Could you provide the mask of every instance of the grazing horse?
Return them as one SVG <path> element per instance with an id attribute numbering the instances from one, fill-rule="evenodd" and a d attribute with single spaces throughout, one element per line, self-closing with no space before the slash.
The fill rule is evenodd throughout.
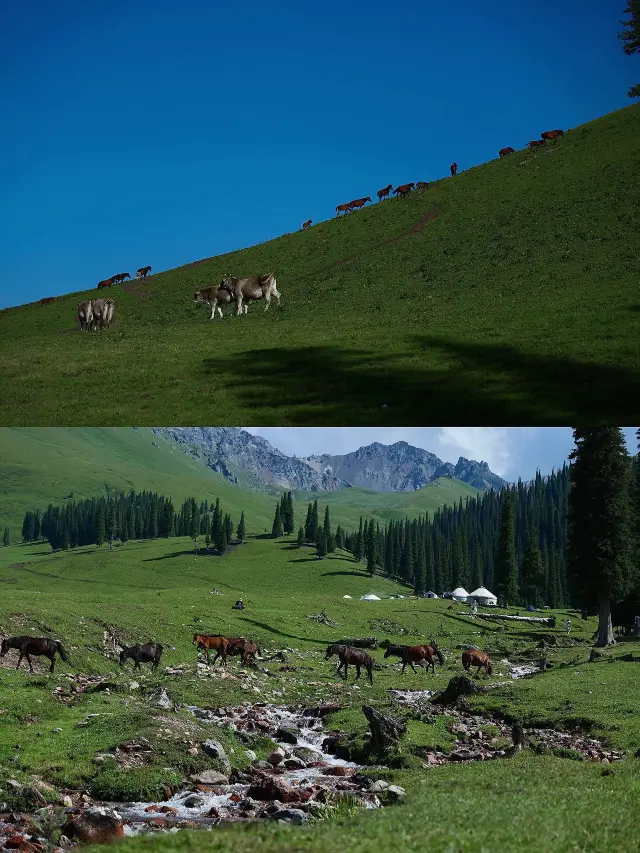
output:
<path id="1" fill-rule="evenodd" d="M 401 196 L 405 196 L 409 194 L 413 190 L 415 185 L 411 182 L 403 185 L 398 186 L 393 192 L 396 196 L 400 195 Z"/>
<path id="2" fill-rule="evenodd" d="M 342 645 L 335 644 L 327 646 L 325 660 L 329 660 L 331 656 L 336 655 L 340 658 L 340 663 L 337 670 L 339 674 L 341 669 L 344 665 L 344 680 L 347 680 L 348 665 L 351 664 L 355 666 L 357 671 L 356 680 L 360 678 L 362 665 L 366 668 L 371 685 L 373 684 L 372 674 L 373 664 L 373 659 L 365 652 L 359 649 Z"/>
<path id="3" fill-rule="evenodd" d="M 554 140 L 554 145 L 558 138 L 564 136 L 564 131 L 559 129 L 555 129 L 557 130 L 546 131 L 541 134 L 541 139 L 547 141 Z"/>
<path id="4" fill-rule="evenodd" d="M 537 148 L 544 146 L 546 143 L 546 139 L 541 139 L 543 140 L 533 140 L 528 143 L 528 146 L 533 153 Z"/>
<path id="5" fill-rule="evenodd" d="M 18 649 L 20 653 L 16 669 L 19 669 L 22 658 L 26 656 L 31 673 L 33 670 L 30 655 L 41 656 L 45 656 L 51 660 L 50 673 L 54 673 L 54 664 L 55 654 L 58 653 L 64 662 L 68 662 L 68 657 L 64 649 L 59 641 L 48 638 L 38 638 L 26 636 L 12 637 L 3 639 L 0 646 L 0 657 L 4 657 L 9 649 L 13 648 Z"/>
<path id="6" fill-rule="evenodd" d="M 106 279 L 99 282 L 97 286 L 97 289 L 101 289 L 107 287 L 111 288 L 110 287 L 112 286 L 114 277 L 108 279 Z"/>
<path id="7" fill-rule="evenodd" d="M 226 666 L 226 660 L 230 644 L 239 643 L 245 639 L 241 637 L 228 638 L 221 635 L 206 635 L 194 634 L 192 643 L 197 646 L 197 650 L 204 650 L 206 654 L 206 658 L 208 665 L 210 662 L 209 654 L 210 650 L 215 650 L 216 654 L 213 661 L 214 666 L 216 661 L 220 657 L 223 665 Z M 238 649 L 234 654 L 240 654 Z"/>
<path id="8" fill-rule="evenodd" d="M 502 158 L 509 155 L 510 154 L 515 153 L 515 149 L 511 148 L 513 147 L 508 146 L 503 148 L 499 150 L 499 157 Z"/>
<path id="9" fill-rule="evenodd" d="M 163 645 L 149 642 L 145 644 L 138 644 L 128 647 L 123 645 L 120 655 L 120 666 L 124 666 L 125 662 L 129 659 L 135 660 L 134 669 L 140 669 L 140 662 L 151 662 L 153 671 L 157 669 L 162 655 L 163 649 Z"/>
<path id="10" fill-rule="evenodd" d="M 390 193 L 393 188 L 393 184 L 389 184 L 386 188 L 381 189 L 377 192 L 377 196 L 380 201 L 388 197 Z"/>
<path id="11" fill-rule="evenodd" d="M 416 184 L 416 191 L 422 191 L 427 189 L 428 187 L 428 182 L 420 181 Z"/>
<path id="12" fill-rule="evenodd" d="M 312 222 L 312 221 L 310 218 L 308 221 L 304 222 L 302 226 L 302 230 L 305 230 L 311 226 Z"/>
<path id="13" fill-rule="evenodd" d="M 413 663 L 420 663 L 425 662 L 425 672 L 431 667 L 435 676 L 435 657 L 437 656 L 441 665 L 444 665 L 444 657 L 435 644 L 430 645 L 412 646 L 396 645 L 390 645 L 386 651 L 384 657 L 396 656 L 400 657 L 403 663 L 402 672 L 403 675 L 407 664 L 411 666 L 414 672 L 417 672 Z"/>
<path id="14" fill-rule="evenodd" d="M 226 650 L 227 656 L 241 655 L 241 665 L 247 665 L 250 659 L 255 659 L 256 655 L 261 655 L 261 652 L 257 644 L 253 643 L 242 638 L 236 640 L 232 640 Z"/>
<path id="15" fill-rule="evenodd" d="M 365 197 L 367 198 L 362 198 L 354 200 L 349 203 L 349 210 L 355 210 L 365 206 L 367 202 L 371 202 L 371 197 Z"/>
<path id="16" fill-rule="evenodd" d="M 146 279 L 147 275 L 151 272 L 152 268 L 151 266 L 146 266 L 137 270 L 136 275 L 136 279 Z"/>
<path id="17" fill-rule="evenodd" d="M 47 297 L 41 299 L 39 304 L 42 306 L 44 305 L 55 301 L 55 297 Z"/>
<path id="18" fill-rule="evenodd" d="M 341 212 L 342 213 L 346 215 L 350 210 L 350 203 L 343 203 L 345 204 L 341 204 L 337 205 L 336 210 L 336 216 L 339 216 Z"/>
<path id="19" fill-rule="evenodd" d="M 451 175 L 452 177 L 456 175 L 458 170 L 458 165 L 455 161 L 452 165 L 451 163 L 450 169 Z"/>
<path id="20" fill-rule="evenodd" d="M 465 671 L 469 671 L 472 666 L 478 666 L 477 674 L 479 674 L 480 669 L 484 668 L 487 676 L 492 675 L 492 665 L 489 657 L 486 653 L 476 650 L 469 649 L 464 651 L 462 655 L 462 663 Z"/>
<path id="21" fill-rule="evenodd" d="M 123 273 L 117 274 L 112 277 L 113 282 L 117 284 L 123 283 L 126 278 L 132 278 L 129 272 L 125 272 Z"/>

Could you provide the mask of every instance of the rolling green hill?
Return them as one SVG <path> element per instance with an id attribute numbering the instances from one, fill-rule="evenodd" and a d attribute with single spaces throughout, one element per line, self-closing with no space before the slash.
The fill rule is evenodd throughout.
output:
<path id="1" fill-rule="evenodd" d="M 640 105 L 634 105 L 574 129 L 535 155 L 525 150 L 432 184 L 426 192 L 388 201 L 245 250 L 196 262 L 111 291 L 116 303 L 116 324 L 103 333 L 83 334 L 74 330 L 75 307 L 81 297 L 95 296 L 95 289 L 70 295 L 44 307 L 34 304 L 0 311 L 0 421 L 8 425 L 306 424 L 564 424 L 605 415 L 613 424 L 636 421 L 640 384 L 637 354 L 640 303 L 637 290 L 640 232 L 637 226 L 637 176 L 640 169 Z M 266 313 L 255 303 L 247 317 L 208 321 L 208 308 L 192 303 L 194 289 L 217 283 L 224 272 L 247 276 L 270 269 L 276 272 L 283 305 Z M 91 288 L 104 271 L 96 270 L 90 277 Z M 41 293 L 48 295 L 44 268 Z"/>
<path id="2" fill-rule="evenodd" d="M 106 493 L 111 490 L 151 490 L 171 497 L 178 508 L 187 496 L 210 501 L 218 496 L 225 512 L 230 512 L 236 520 L 241 511 L 245 511 L 249 533 L 271 530 L 276 499 L 283 491 L 273 487 L 270 494 L 253 490 L 245 484 L 232 485 L 220 474 L 193 460 L 170 442 L 156 436 L 147 428 L 8 428 L 0 430 L 0 533 L 8 524 L 14 542 L 20 533 L 25 510 L 44 509 L 50 504 L 61 505 L 66 500 L 78 500 Z M 416 517 L 475 494 L 477 490 L 458 480 L 444 478 L 416 492 L 380 493 L 359 489 L 344 489 L 334 493 L 314 493 L 296 492 L 296 526 L 304 521 L 308 501 L 318 498 L 320 505 L 330 503 L 332 523 L 355 529 L 363 512 L 383 524 L 391 518 Z"/>

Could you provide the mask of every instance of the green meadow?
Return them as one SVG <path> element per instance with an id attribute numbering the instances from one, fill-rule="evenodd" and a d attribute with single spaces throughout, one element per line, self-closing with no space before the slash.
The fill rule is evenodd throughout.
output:
<path id="1" fill-rule="evenodd" d="M 116 303 L 116 321 L 109 331 L 84 335 L 74 328 L 77 302 L 95 294 L 95 284 L 106 272 L 97 269 L 88 276 L 87 290 L 63 296 L 45 307 L 35 303 L 0 311 L 0 422 L 11 426 L 159 424 L 290 425 L 567 424 L 606 416 L 611 423 L 634 423 L 640 391 L 637 342 L 639 333 L 637 179 L 640 163 L 640 106 L 634 105 L 571 130 L 559 141 L 533 154 L 526 149 L 431 184 L 426 192 L 384 201 L 341 219 L 331 218 L 308 229 L 218 257 L 207 258 L 110 291 Z M 209 308 L 192 303 L 194 290 L 219 283 L 222 274 L 253 275 L 268 269 L 276 273 L 283 304 L 264 313 L 261 303 L 252 304 L 247 317 L 209 321 Z M 49 295 L 43 268 L 42 296 Z M 376 187 L 362 188 L 375 198 Z"/>
<path id="2" fill-rule="evenodd" d="M 512 758 L 428 767 L 420 756 L 425 745 L 449 749 L 454 739 L 441 716 L 435 723 L 411 718 L 396 761 L 381 776 L 406 788 L 406 801 L 374 812 L 341 813 L 301 828 L 264 823 L 217 828 L 210 832 L 163 834 L 123 841 L 123 850 L 207 850 L 232 853 L 240 845 L 266 853 L 286 851 L 370 851 L 387 849 L 455 851 L 592 851 L 637 849 L 640 760 L 634 756 L 640 744 L 638 640 L 620 643 L 594 662 L 588 662 L 595 619 L 583 620 L 573 611 L 555 611 L 559 627 L 479 623 L 459 613 L 467 607 L 440 600 L 384 598 L 411 591 L 382 576 L 369 577 L 351 555 L 341 551 L 319 561 L 311 548 L 298 548 L 287 539 L 266 539 L 250 529 L 248 541 L 223 557 L 193 552 L 193 541 L 183 538 L 53 553 L 43 544 L 29 543 L 0 548 L 0 627 L 3 633 L 49 634 L 63 640 L 70 662 L 57 662 L 53 676 L 39 661 L 36 673 L 0 668 L 0 779 L 13 778 L 25 783 L 37 776 L 60 788 L 78 788 L 108 799 L 156 798 L 163 788 L 202 768 L 202 758 L 188 756 L 184 738 L 220 737 L 236 768 L 249 763 L 235 734 L 199 723 L 185 711 L 162 712 L 163 725 L 175 725 L 178 736 L 160 741 L 157 713 L 148 700 L 151 689 L 162 685 L 177 706 L 190 703 L 211 707 L 261 701 L 283 704 L 340 701 L 345 707 L 327 719 L 326 728 L 344 730 L 355 746 L 366 743 L 362 702 L 402 716 L 401 706 L 391 703 L 389 688 L 441 689 L 461 670 L 459 644 L 473 643 L 492 652 L 494 674 L 478 683 L 497 686 L 466 701 L 484 716 L 588 733 L 628 757 L 609 766 L 525 749 Z M 398 663 L 374 671 L 374 684 L 339 680 L 323 655 L 327 643 L 345 636 L 371 636 L 407 644 L 436 638 L 447 659 L 434 675 L 420 670 L 401 675 Z M 230 679 L 199 674 L 192 639 L 194 631 L 248 636 L 259 642 L 264 657 L 282 649 L 295 671 L 281 671 L 278 661 L 261 665 L 272 674 L 241 672 L 237 659 L 229 663 Z M 126 643 L 154 639 L 166 647 L 158 673 L 124 671 L 102 652 L 103 630 L 109 630 Z M 157 749 L 146 767 L 118 770 L 95 759 L 127 738 L 146 736 Z M 68 674 L 109 676 L 110 691 L 80 693 L 65 703 L 54 697 L 55 687 L 69 690 Z M 544 637 L 551 669 L 532 678 L 511 681 L 505 661 L 536 660 L 536 645 Z M 308 618 L 325 609 L 335 629 Z M 361 603 L 360 596 L 373 591 L 384 600 Z M 255 745 L 259 757 L 268 754 L 267 738 Z M 569 638 L 561 626 L 568 614 L 574 624 Z M 230 609 L 239 596 L 246 602 L 245 612 Z M 165 674 L 164 667 L 185 666 L 183 674 Z M 386 663 L 381 649 L 372 653 L 378 663 Z M 7 656 L 1 663 L 10 668 L 15 658 Z"/>

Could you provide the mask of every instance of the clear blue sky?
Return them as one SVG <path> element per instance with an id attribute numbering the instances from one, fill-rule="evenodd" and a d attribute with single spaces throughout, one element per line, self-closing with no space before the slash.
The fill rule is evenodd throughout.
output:
<path id="1" fill-rule="evenodd" d="M 24 0 L 4 5 L 0 35 L 0 187 L 0 308 L 92 286 L 101 278 L 149 264 L 158 271 L 263 241 L 332 215 L 337 203 L 374 192 L 389 183 L 437 179 L 455 159 L 462 170 L 492 158 L 503 145 L 521 147 L 546 128 L 569 128 L 630 104 L 625 92 L 638 76 L 638 58 L 624 56 L 617 38 L 625 0 L 538 0 L 534 2 L 415 0 L 329 0 L 315 4 L 291 0 L 246 0 L 242 3 L 154 0 Z"/>
<path id="2" fill-rule="evenodd" d="M 287 455 L 301 457 L 317 454 L 339 455 L 352 452 L 375 441 L 386 445 L 401 441 L 426 449 L 445 461 L 456 463 L 460 456 L 478 461 L 486 461 L 494 472 L 511 482 L 532 479 L 538 469 L 544 474 L 550 474 L 552 469 L 560 469 L 574 446 L 572 430 L 566 427 L 550 428 L 483 427 L 401 428 L 375 427 L 370 428 L 272 427 L 257 428 L 244 427 L 252 434 L 261 436 Z M 623 429 L 629 452 L 635 455 L 638 451 L 635 427 Z"/>

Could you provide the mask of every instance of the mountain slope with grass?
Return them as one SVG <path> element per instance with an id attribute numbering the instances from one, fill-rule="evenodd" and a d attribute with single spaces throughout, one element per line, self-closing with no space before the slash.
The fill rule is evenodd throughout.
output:
<path id="1" fill-rule="evenodd" d="M 640 387 L 637 346 L 640 319 L 637 287 L 640 252 L 636 187 L 640 161 L 640 105 L 634 105 L 573 129 L 535 155 L 525 150 L 431 184 L 427 191 L 373 205 L 366 209 L 247 249 L 195 262 L 110 291 L 116 303 L 116 321 L 110 330 L 84 335 L 74 328 L 78 299 L 96 295 L 95 284 L 105 273 L 95 269 L 85 290 L 43 306 L 35 304 L 0 311 L 0 419 L 7 425 L 95 424 L 340 425 L 559 424 L 607 416 L 613 424 L 636 422 Z M 210 321 L 208 308 L 193 303 L 194 290 L 218 283 L 222 274 L 248 275 L 275 270 L 283 304 L 264 312 L 260 303 L 252 304 L 247 317 Z"/>
<path id="2" fill-rule="evenodd" d="M 171 497 L 177 509 L 187 497 L 213 502 L 218 496 L 225 512 L 230 512 L 237 524 L 241 511 L 245 512 L 248 530 L 253 533 L 271 531 L 276 502 L 284 490 L 276 488 L 256 490 L 254 480 L 239 470 L 237 483 L 230 483 L 226 477 L 187 455 L 169 440 L 156 435 L 149 428 L 0 428 L 0 531 L 9 526 L 13 543 L 19 536 L 25 511 L 45 510 L 49 504 L 62 505 L 66 502 L 107 494 L 111 491 L 150 490 Z M 367 490 L 346 488 L 331 493 L 296 491 L 296 524 L 303 522 L 308 502 L 317 499 L 321 507 L 330 503 L 333 525 L 340 524 L 347 529 L 355 529 L 364 511 L 382 525 L 391 518 L 424 515 L 446 504 L 452 504 L 478 493 L 476 489 L 456 479 L 443 478 L 415 492 L 382 494 Z"/>

